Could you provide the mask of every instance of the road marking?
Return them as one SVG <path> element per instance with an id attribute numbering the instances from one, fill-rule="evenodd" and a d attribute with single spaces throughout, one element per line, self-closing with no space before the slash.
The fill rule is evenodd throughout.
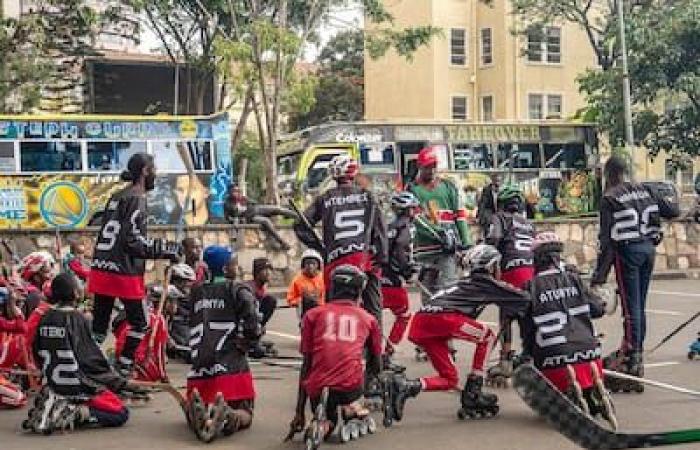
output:
<path id="1" fill-rule="evenodd" d="M 700 294 L 689 293 L 685 292 L 674 291 L 654 290 L 650 290 L 651 293 L 657 294 L 670 295 L 674 295 L 688 297 L 700 297 Z"/>
<path id="2" fill-rule="evenodd" d="M 269 330 L 265 332 L 271 335 L 280 337 L 296 341 L 300 341 L 301 337 L 297 335 L 295 335 L 279 332 Z"/>
<path id="3" fill-rule="evenodd" d="M 654 368 L 670 366 L 678 365 L 681 363 L 674 361 L 669 361 L 665 362 L 651 363 L 644 364 L 645 369 L 648 368 Z"/>
<path id="4" fill-rule="evenodd" d="M 666 315 L 673 316 L 682 316 L 683 314 L 679 312 L 675 311 L 664 310 L 650 309 L 646 308 L 646 312 L 654 314 Z"/>

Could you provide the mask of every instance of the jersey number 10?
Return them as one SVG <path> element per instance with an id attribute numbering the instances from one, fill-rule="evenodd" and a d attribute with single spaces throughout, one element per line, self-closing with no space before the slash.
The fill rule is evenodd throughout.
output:
<path id="1" fill-rule="evenodd" d="M 337 317 L 335 313 L 330 313 L 326 316 L 325 331 L 323 335 L 323 339 L 328 341 L 355 342 L 357 339 L 357 328 L 358 320 L 355 316 L 341 314 Z"/>

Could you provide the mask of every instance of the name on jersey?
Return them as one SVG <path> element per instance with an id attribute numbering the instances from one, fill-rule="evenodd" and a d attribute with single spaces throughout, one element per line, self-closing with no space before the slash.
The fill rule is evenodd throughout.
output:
<path id="1" fill-rule="evenodd" d="M 508 269 L 516 267 L 525 266 L 529 266 L 533 265 L 533 259 L 523 258 L 516 258 L 511 260 L 506 264 L 505 269 Z"/>
<path id="2" fill-rule="evenodd" d="M 225 300 L 221 299 L 201 299 L 196 301 L 194 305 L 194 312 L 196 313 L 203 309 L 225 309 Z"/>
<path id="3" fill-rule="evenodd" d="M 219 363 L 217 363 L 212 366 L 207 368 L 200 368 L 195 370 L 191 370 L 188 374 L 188 378 L 209 377 L 215 376 L 219 374 L 226 373 L 229 371 L 227 367 Z"/>
<path id="4" fill-rule="evenodd" d="M 567 287 L 542 291 L 539 295 L 539 299 L 541 303 L 545 303 L 550 301 L 559 300 L 576 297 L 581 294 L 576 286 Z"/>
<path id="5" fill-rule="evenodd" d="M 543 364 L 543 368 L 554 367 L 559 367 L 568 364 L 572 364 L 580 362 L 589 361 L 602 357 L 602 350 L 599 345 L 597 348 L 584 351 L 577 351 L 572 354 L 567 355 L 565 354 L 551 356 L 544 358 Z"/>
<path id="6" fill-rule="evenodd" d="M 66 330 L 64 327 L 48 326 L 43 326 L 39 328 L 39 336 L 47 338 L 56 338 L 61 339 L 65 338 L 66 334 Z"/>
<path id="7" fill-rule="evenodd" d="M 346 246 L 337 248 L 332 251 L 328 253 L 328 260 L 333 261 L 341 256 L 358 252 L 362 252 L 365 251 L 365 243 L 355 244 L 354 243 Z"/>
<path id="8" fill-rule="evenodd" d="M 369 199 L 368 193 L 364 193 L 352 194 L 345 196 L 336 196 L 330 197 L 324 200 L 324 207 L 328 208 L 332 206 L 340 206 L 348 204 L 359 203 L 368 203 Z"/>
<path id="9" fill-rule="evenodd" d="M 631 200 L 640 200 L 649 199 L 651 196 L 649 192 L 645 190 L 639 190 L 637 191 L 633 191 L 623 194 L 616 198 L 617 201 L 621 203 L 625 203 Z"/>

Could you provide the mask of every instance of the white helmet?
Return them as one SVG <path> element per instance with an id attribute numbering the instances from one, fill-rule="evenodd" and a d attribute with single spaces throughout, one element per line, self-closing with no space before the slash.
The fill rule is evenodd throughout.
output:
<path id="1" fill-rule="evenodd" d="M 19 270 L 21 277 L 26 281 L 30 280 L 32 276 L 44 270 L 49 270 L 53 272 L 56 263 L 54 258 L 48 251 L 36 251 L 29 254 L 22 259 L 20 263 Z"/>
<path id="2" fill-rule="evenodd" d="M 153 300 L 158 301 L 160 300 L 162 296 L 163 288 L 161 284 L 153 284 L 148 287 L 148 297 Z M 167 299 L 176 300 L 186 297 L 183 293 L 173 285 L 169 285 L 168 288 Z"/>
<path id="3" fill-rule="evenodd" d="M 188 265 L 184 263 L 180 263 L 172 266 L 171 269 L 171 278 L 177 278 L 192 282 L 196 281 L 196 274 L 194 270 Z"/>
<path id="4" fill-rule="evenodd" d="M 303 252 L 303 253 L 301 257 L 301 264 L 303 268 L 303 266 L 305 259 L 315 259 L 318 263 L 320 268 L 323 265 L 323 261 L 321 255 L 316 251 L 312 249 L 308 249 Z"/>
<path id="5" fill-rule="evenodd" d="M 337 180 L 341 179 L 353 180 L 359 171 L 359 165 L 357 161 L 346 153 L 335 156 L 329 163 L 328 170 L 332 178 Z"/>
<path id="6" fill-rule="evenodd" d="M 478 244 L 467 251 L 464 257 L 464 261 L 466 262 L 466 266 L 470 271 L 483 270 L 489 271 L 496 265 L 500 263 L 501 255 L 497 249 L 494 246 L 486 244 Z"/>

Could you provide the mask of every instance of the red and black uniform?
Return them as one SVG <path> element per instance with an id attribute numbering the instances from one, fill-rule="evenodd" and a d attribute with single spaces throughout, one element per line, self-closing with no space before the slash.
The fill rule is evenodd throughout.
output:
<path id="1" fill-rule="evenodd" d="M 309 223 L 313 226 L 319 222 L 322 222 L 322 241 L 325 248 L 320 248 L 311 235 L 312 230 L 308 230 L 298 221 L 294 228 L 298 238 L 308 247 L 316 250 L 325 256 L 324 273 L 324 284 L 330 287 L 330 275 L 337 266 L 345 264 L 353 265 L 369 275 L 368 283 L 362 294 L 363 307 L 373 315 L 381 323 L 382 306 L 379 282 L 380 272 L 378 268 L 386 265 L 388 248 L 385 224 L 376 199 L 369 191 L 353 185 L 345 185 L 330 189 L 317 197 L 304 213 Z"/>
<path id="2" fill-rule="evenodd" d="M 591 369 L 592 362 L 602 374 L 601 345 L 596 337 L 592 320 L 604 316 L 603 301 L 585 287 L 577 274 L 566 270 L 550 269 L 537 274 L 528 286 L 532 299 L 523 323 L 524 353 L 532 357 L 535 365 L 559 390 L 565 393 L 570 383 L 567 365 L 571 365 L 574 369 L 578 381 L 582 389 L 586 389 L 594 385 Z"/>
<path id="3" fill-rule="evenodd" d="M 93 293 L 95 298 L 92 329 L 96 340 L 101 343 L 106 337 L 115 299 L 119 298 L 125 308 L 127 320 L 131 327 L 119 363 L 126 366 L 133 365 L 134 352 L 145 335 L 148 323 L 146 315 L 144 274 L 146 260 L 170 258 L 176 255 L 166 249 L 162 239 L 147 239 L 146 234 L 146 197 L 132 186 L 115 194 L 108 202 L 104 213 L 103 222 L 94 248 L 92 265 L 88 280 L 88 292 Z"/>
<path id="4" fill-rule="evenodd" d="M 0 315 L 0 368 L 10 369 L 18 366 L 25 369 L 29 367 L 28 354 L 25 335 L 26 331 L 26 323 L 23 316 L 20 311 L 16 309 L 16 316 L 11 320 Z"/>
<path id="5" fill-rule="evenodd" d="M 166 369 L 166 348 L 169 338 L 167 324 L 163 315 L 156 312 L 153 307 L 149 310 L 149 324 L 147 333 L 137 348 L 134 356 L 135 372 L 134 379 L 140 381 L 159 382 L 168 380 Z M 115 340 L 115 355 L 118 359 L 122 353 L 131 327 L 127 321 L 125 316 L 121 311 L 114 320 L 113 325 Z"/>
<path id="6" fill-rule="evenodd" d="M 448 345 L 449 339 L 460 339 L 477 344 L 472 364 L 472 373 L 483 376 L 485 363 L 496 338 L 491 329 L 477 319 L 488 304 L 496 304 L 507 316 L 521 314 L 527 307 L 529 298 L 526 292 L 519 290 L 484 273 L 473 273 L 433 295 L 429 301 L 415 314 L 409 330 L 409 340 L 424 349 L 438 375 L 421 379 L 424 390 L 447 390 L 456 388 L 459 380 L 458 371 L 451 357 Z"/>
<path id="7" fill-rule="evenodd" d="M 218 283 L 209 283 L 196 287 L 192 293 L 192 309 L 190 317 L 190 342 L 192 361 L 192 367 L 187 376 L 187 384 L 188 398 L 196 388 L 206 404 L 214 403 L 217 393 L 221 393 L 226 401 L 233 407 L 252 411 L 255 394 L 253 379 L 246 356 L 250 345 L 259 339 L 261 331 L 254 294 L 247 285 L 232 281 Z"/>
<path id="8" fill-rule="evenodd" d="M 121 426 L 128 420 L 129 412 L 116 394 L 126 387 L 128 381 L 114 372 L 98 346 L 92 338 L 88 322 L 80 311 L 72 307 L 52 307 L 41 319 L 33 345 L 33 355 L 41 369 L 48 386 L 52 391 L 76 403 L 85 403 L 90 409 L 91 415 L 101 426 Z"/>
<path id="9" fill-rule="evenodd" d="M 324 305 L 311 309 L 304 315 L 301 328 L 302 332 L 300 351 L 311 363 L 302 382 L 302 386 L 315 409 L 323 388 L 328 387 L 330 392 L 327 410 L 334 417 L 337 405 L 349 404 L 356 400 L 363 394 L 364 374 L 363 352 L 367 344 L 370 352 L 378 358 L 382 353 L 381 334 L 378 323 L 374 317 L 350 300 L 332 300 Z"/>
<path id="10" fill-rule="evenodd" d="M 413 238 L 415 234 L 415 228 L 410 218 L 406 216 L 400 216 L 388 225 L 389 252 L 389 260 L 382 272 L 381 287 L 383 307 L 390 310 L 396 318 L 389 335 L 386 350 L 387 354 L 393 352 L 393 346 L 398 345 L 404 335 L 410 319 L 408 292 L 406 288 L 406 281 L 411 278 L 417 269 L 413 256 Z"/>

